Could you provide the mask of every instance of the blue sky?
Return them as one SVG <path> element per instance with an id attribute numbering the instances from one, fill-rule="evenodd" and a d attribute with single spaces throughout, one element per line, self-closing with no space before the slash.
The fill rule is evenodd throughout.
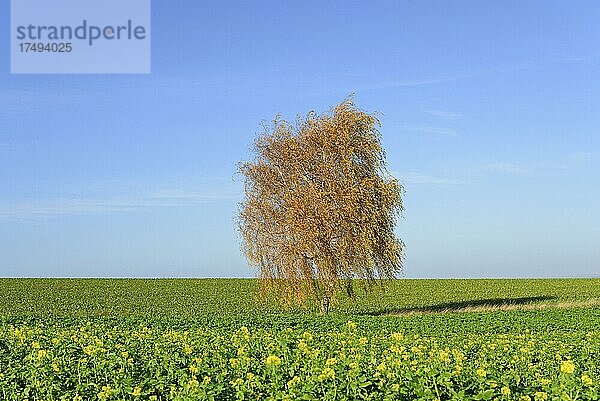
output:
<path id="1" fill-rule="evenodd" d="M 236 162 L 250 157 L 249 147 L 260 126 L 278 113 L 289 119 L 312 110 L 323 112 L 352 93 L 361 109 L 382 112 L 382 132 L 390 169 L 406 186 L 406 215 L 399 221 L 398 233 L 408 246 L 404 277 L 543 277 L 600 275 L 600 131 L 600 3 L 595 1 L 401 2 L 213 2 L 155 0 L 152 5 L 152 73 L 148 75 L 9 75 L 9 5 L 2 1 L 0 28 L 6 40 L 0 41 L 0 276 L 64 276 L 225 277 L 254 275 L 240 253 L 234 220 L 242 195 L 240 179 L 235 177 Z"/>

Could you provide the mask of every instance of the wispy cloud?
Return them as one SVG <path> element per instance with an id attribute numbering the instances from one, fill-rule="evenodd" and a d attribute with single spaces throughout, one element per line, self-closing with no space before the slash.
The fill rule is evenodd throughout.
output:
<path id="1" fill-rule="evenodd" d="M 541 63 L 537 62 L 524 62 L 524 63 L 505 66 L 500 66 L 496 68 L 484 70 L 477 70 L 459 73 L 451 74 L 445 76 L 426 78 L 399 80 L 389 80 L 360 87 L 359 90 L 369 90 L 386 89 L 406 87 L 417 87 L 433 85 L 459 81 L 468 79 L 509 72 L 525 70 L 531 69 L 540 66 Z"/>
<path id="2" fill-rule="evenodd" d="M 443 177 L 435 176 L 414 172 L 409 172 L 407 173 L 397 173 L 393 174 L 398 178 L 401 183 L 409 185 L 460 185 L 468 183 L 466 180 L 460 179 L 453 177 Z"/>
<path id="3" fill-rule="evenodd" d="M 405 87 L 416 87 L 433 85 L 464 80 L 466 79 L 482 77 L 491 75 L 539 69 L 549 65 L 560 63 L 577 63 L 597 60 L 598 56 L 583 56 L 579 57 L 561 57 L 553 59 L 524 61 L 520 63 L 501 65 L 492 68 L 469 71 L 436 77 L 399 80 L 389 80 L 383 81 L 369 85 L 362 86 L 356 90 L 368 90 L 387 89 Z"/>
<path id="4" fill-rule="evenodd" d="M 528 176 L 537 173 L 552 170 L 560 170 L 568 168 L 568 164 L 541 162 L 522 162 L 518 163 L 512 162 L 493 162 L 482 167 L 482 170 L 495 173 L 503 173 L 521 176 Z"/>
<path id="5" fill-rule="evenodd" d="M 27 112 L 38 110 L 44 110 L 53 107 L 57 107 L 61 105 L 66 105 L 83 100 L 86 96 L 84 93 L 76 92 L 65 93 L 64 91 L 51 92 L 47 92 L 29 89 L 3 90 L 0 94 L 0 114 Z"/>
<path id="6" fill-rule="evenodd" d="M 421 111 L 432 116 L 447 120 L 455 120 L 461 117 L 461 114 L 456 112 L 442 110 L 428 109 L 423 109 Z"/>
<path id="7" fill-rule="evenodd" d="M 443 83 L 456 81 L 473 77 L 480 75 L 477 73 L 466 73 L 462 74 L 458 74 L 444 77 L 431 78 L 399 80 L 389 80 L 369 85 L 361 86 L 358 90 L 373 90 L 406 87 L 416 87 L 433 85 Z"/>
<path id="8" fill-rule="evenodd" d="M 166 189 L 152 192 L 117 196 L 97 197 L 71 197 L 22 201 L 0 204 L 0 218 L 10 218 L 21 219 L 67 215 L 90 215 L 107 213 L 130 212 L 147 209 L 192 206 L 205 203 L 219 202 L 238 199 L 239 195 L 235 193 L 209 193 L 197 192 L 175 189 Z"/>
<path id="9" fill-rule="evenodd" d="M 556 60 L 558 62 L 575 63 L 591 61 L 595 61 L 599 59 L 600 58 L 597 55 L 593 56 L 578 56 L 562 57 Z"/>
<path id="10" fill-rule="evenodd" d="M 600 152 L 579 152 L 561 156 L 555 158 L 559 160 L 550 162 L 544 161 L 527 161 L 513 162 L 499 161 L 477 164 L 457 170 L 453 169 L 451 174 L 433 174 L 417 172 L 401 172 L 397 170 L 391 172 L 393 176 L 397 177 L 401 183 L 408 185 L 430 185 L 447 186 L 473 184 L 483 181 L 493 179 L 493 175 L 503 174 L 511 176 L 527 178 L 536 177 L 542 175 L 555 174 L 575 166 L 577 162 L 586 162 L 592 160 L 600 160 Z"/>
<path id="11" fill-rule="evenodd" d="M 581 152 L 571 153 L 569 156 L 570 159 L 577 162 L 587 162 L 595 160 L 600 160 L 600 151 L 596 152 L 591 152 L 587 151 L 589 152 Z"/>
<path id="12" fill-rule="evenodd" d="M 491 163 L 483 167 L 485 171 L 493 172 L 506 173 L 516 175 L 529 175 L 534 171 L 531 167 L 520 164 L 499 162 Z"/>
<path id="13" fill-rule="evenodd" d="M 432 126 L 405 126 L 400 128 L 403 129 L 401 130 L 419 132 L 427 134 L 440 135 L 458 138 L 460 135 L 453 130 L 448 128 Z"/>
<path id="14" fill-rule="evenodd" d="M 28 138 L 26 139 L 18 139 L 9 137 L 9 139 L 0 139 L 0 150 L 7 151 L 11 151 L 19 149 L 30 145 L 36 143 L 36 140 Z"/>

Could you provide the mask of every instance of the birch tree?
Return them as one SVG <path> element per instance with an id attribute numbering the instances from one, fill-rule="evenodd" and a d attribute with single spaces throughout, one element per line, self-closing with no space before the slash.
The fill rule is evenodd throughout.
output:
<path id="1" fill-rule="evenodd" d="M 331 301 L 342 289 L 352 296 L 355 283 L 371 284 L 395 277 L 402 269 L 404 243 L 393 234 L 397 218 L 403 210 L 402 187 L 387 169 L 384 151 L 381 144 L 380 123 L 375 114 L 369 114 L 357 108 L 350 98 L 323 114 L 310 113 L 293 124 L 278 117 L 255 140 L 253 148 L 254 160 L 239 163 L 239 171 L 244 178 L 245 198 L 240 206 L 238 223 L 242 241 L 242 248 L 249 263 L 257 269 L 262 294 L 274 295 L 285 304 L 304 304 L 310 300 L 317 300 L 327 313 Z"/>

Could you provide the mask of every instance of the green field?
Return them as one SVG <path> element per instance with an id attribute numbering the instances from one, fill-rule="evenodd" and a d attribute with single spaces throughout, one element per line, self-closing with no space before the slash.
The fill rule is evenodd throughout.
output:
<path id="1" fill-rule="evenodd" d="M 341 299 L 327 316 L 308 310 L 284 310 L 255 301 L 256 281 L 243 279 L 0 279 L 0 400 L 117 400 L 276 399 L 471 400 L 490 399 L 507 400 L 598 399 L 600 372 L 600 279 L 442 280 L 398 280 L 368 294 L 358 293 L 355 300 Z"/>

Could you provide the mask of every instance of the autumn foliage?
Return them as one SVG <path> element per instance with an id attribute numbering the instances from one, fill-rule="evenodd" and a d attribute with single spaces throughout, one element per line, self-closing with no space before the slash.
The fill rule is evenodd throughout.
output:
<path id="1" fill-rule="evenodd" d="M 387 170 L 379 131 L 380 123 L 375 115 L 361 111 L 348 99 L 332 109 L 330 113 L 318 115 L 312 111 L 294 125 L 278 117 L 254 142 L 255 160 L 240 163 L 239 171 L 244 177 L 245 201 L 240 205 L 239 226 L 244 252 L 250 264 L 258 268 L 262 294 L 275 295 L 282 303 L 293 304 L 316 300 L 323 303 L 326 309 L 339 290 L 343 289 L 352 294 L 353 282 L 369 283 L 395 277 L 402 267 L 404 245 L 393 232 L 398 215 L 403 211 L 402 188 Z"/>

